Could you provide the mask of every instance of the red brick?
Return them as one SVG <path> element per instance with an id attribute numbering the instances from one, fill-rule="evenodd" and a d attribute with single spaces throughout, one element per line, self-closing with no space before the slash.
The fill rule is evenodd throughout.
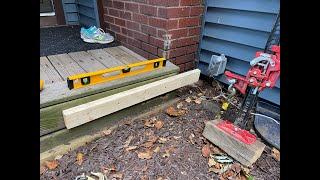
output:
<path id="1" fill-rule="evenodd" d="M 148 1 L 150 5 L 165 6 L 178 6 L 179 4 L 179 0 L 150 0 Z"/>
<path id="2" fill-rule="evenodd" d="M 109 15 L 116 16 L 114 17 L 119 17 L 119 10 L 113 9 L 109 9 Z"/>
<path id="3" fill-rule="evenodd" d="M 135 22 L 127 21 L 127 28 L 130 29 L 140 31 L 140 24 L 139 24 Z"/>
<path id="4" fill-rule="evenodd" d="M 192 17 L 190 18 L 185 18 L 179 19 L 179 28 L 187 27 L 198 26 L 200 22 L 200 18 L 198 17 Z"/>
<path id="5" fill-rule="evenodd" d="M 194 61 L 190 62 L 189 62 L 185 64 L 185 69 L 184 70 L 186 71 L 194 68 Z"/>
<path id="6" fill-rule="evenodd" d="M 203 12 L 203 7 L 191 7 L 190 16 L 198 16 L 202 14 Z"/>
<path id="7" fill-rule="evenodd" d="M 120 32 L 120 27 L 112 24 L 110 24 L 110 27 L 111 31 L 118 32 Z"/>
<path id="8" fill-rule="evenodd" d="M 135 3 L 127 3 L 126 1 L 125 6 L 125 8 L 126 10 L 138 13 L 140 12 L 139 9 L 139 5 Z"/>
<path id="9" fill-rule="evenodd" d="M 189 35 L 188 33 L 189 36 L 200 35 L 201 29 L 200 27 L 195 27 L 197 28 L 190 28 L 189 31 Z"/>
<path id="10" fill-rule="evenodd" d="M 158 39 L 151 36 L 149 38 L 149 43 L 152 45 L 156 46 L 160 48 L 163 48 L 164 44 L 164 40 Z"/>
<path id="11" fill-rule="evenodd" d="M 172 18 L 185 17 L 189 16 L 190 12 L 190 7 L 179 7 L 177 8 L 159 8 L 158 11 L 158 15 L 159 17 L 168 18 Z"/>
<path id="12" fill-rule="evenodd" d="M 148 59 L 155 59 L 159 58 L 159 56 L 152 54 L 149 53 Z"/>
<path id="13" fill-rule="evenodd" d="M 143 42 L 142 43 L 141 45 L 143 46 L 141 48 L 146 51 L 151 53 L 157 55 L 157 47 L 147 44 Z"/>
<path id="14" fill-rule="evenodd" d="M 148 0 L 128 0 L 126 1 L 131 1 L 136 2 L 145 3 L 146 5 L 147 1 Z"/>
<path id="15" fill-rule="evenodd" d="M 107 22 L 106 25 L 106 29 L 109 29 L 110 31 L 110 23 Z"/>
<path id="16" fill-rule="evenodd" d="M 142 56 L 147 59 L 148 59 L 149 53 L 148 53 L 145 51 L 141 50 L 141 48 L 138 48 L 128 44 L 124 44 L 124 46 L 130 49 L 136 53 Z"/>
<path id="17" fill-rule="evenodd" d="M 121 33 L 127 35 L 127 29 L 123 27 L 121 29 Z"/>
<path id="18" fill-rule="evenodd" d="M 133 37 L 134 31 L 127 29 L 127 36 L 132 37 Z"/>
<path id="19" fill-rule="evenodd" d="M 173 40 L 171 44 L 171 48 L 175 48 L 185 46 L 191 45 L 195 44 L 199 42 L 199 37 L 197 36 L 195 37 L 186 37 L 181 39 Z"/>
<path id="20" fill-rule="evenodd" d="M 180 5 L 183 6 L 195 5 L 199 5 L 201 2 L 201 0 L 180 0 Z"/>
<path id="21" fill-rule="evenodd" d="M 157 37 L 162 38 L 163 38 L 163 35 L 167 34 L 167 32 L 163 30 L 158 29 L 157 31 L 158 33 L 157 32 Z"/>
<path id="22" fill-rule="evenodd" d="M 157 8 L 153 6 L 144 5 L 140 4 L 139 7 L 140 5 L 140 13 L 147 15 L 156 16 L 157 16 Z"/>
<path id="23" fill-rule="evenodd" d="M 132 19 L 132 15 L 131 12 L 129 12 L 119 11 L 119 17 L 127 20 L 131 20 Z"/>
<path id="24" fill-rule="evenodd" d="M 168 30 L 173 29 L 177 29 L 178 27 L 178 20 L 168 20 L 167 30 L 168 28 Z"/>
<path id="25" fill-rule="evenodd" d="M 125 24 L 125 20 L 117 18 L 114 18 L 115 24 L 121 26 L 123 26 L 124 28 Z"/>
<path id="26" fill-rule="evenodd" d="M 128 39 L 128 44 L 129 44 L 136 47 L 141 48 L 141 41 L 135 39 L 129 38 Z"/>
<path id="27" fill-rule="evenodd" d="M 120 41 L 121 42 L 125 42 L 126 44 L 127 40 L 127 37 L 123 35 L 119 34 L 116 34 L 116 40 Z"/>
<path id="28" fill-rule="evenodd" d="M 113 7 L 112 2 L 112 0 L 105 0 L 104 3 L 105 7 Z"/>
<path id="29" fill-rule="evenodd" d="M 167 20 L 158 18 L 150 17 L 149 20 L 149 25 L 151 26 L 160 28 L 165 29 L 167 28 Z"/>
<path id="30" fill-rule="evenodd" d="M 110 16 L 106 15 L 104 15 L 104 17 L 105 21 L 109 23 L 113 23 L 114 25 L 114 18 Z"/>
<path id="31" fill-rule="evenodd" d="M 177 64 L 181 64 L 186 63 L 192 61 L 196 60 L 195 59 L 195 55 L 193 52 L 192 54 L 188 54 L 183 56 L 176 57 L 175 60 L 176 58 L 175 63 Z"/>
<path id="32" fill-rule="evenodd" d="M 141 30 L 142 32 L 153 36 L 157 36 L 157 29 L 156 28 L 144 25 L 141 25 Z"/>
<path id="33" fill-rule="evenodd" d="M 149 40 L 149 36 L 145 34 L 138 32 L 134 32 L 134 38 L 135 38 L 144 42 L 147 42 L 148 44 Z"/>
<path id="34" fill-rule="evenodd" d="M 197 52 L 198 50 L 198 44 L 193 44 L 195 45 L 188 46 L 187 51 L 188 54 L 191 53 Z"/>
<path id="35" fill-rule="evenodd" d="M 185 70 L 185 64 L 181 64 L 179 65 L 178 65 L 180 69 L 180 72 L 184 72 Z"/>
<path id="36" fill-rule="evenodd" d="M 148 17 L 145 15 L 133 13 L 133 19 L 132 20 L 136 22 L 138 22 L 144 24 L 148 24 Z"/>
<path id="37" fill-rule="evenodd" d="M 167 31 L 169 32 L 167 33 L 172 35 L 171 38 L 174 39 L 184 37 L 186 37 L 188 33 L 188 29 L 175 29 L 177 30 L 173 30 Z"/>
<path id="38" fill-rule="evenodd" d="M 113 0 L 113 7 L 117 9 L 124 9 L 124 2 L 121 2 Z"/>
<path id="39" fill-rule="evenodd" d="M 168 58 L 171 58 L 181 56 L 187 54 L 187 48 L 185 47 L 180 47 L 182 48 L 177 48 L 169 50 L 168 53 Z"/>

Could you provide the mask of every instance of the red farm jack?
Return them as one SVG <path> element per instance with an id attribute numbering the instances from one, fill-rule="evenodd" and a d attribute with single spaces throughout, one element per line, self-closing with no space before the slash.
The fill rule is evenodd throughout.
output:
<path id="1" fill-rule="evenodd" d="M 224 131 L 242 142 L 246 144 L 251 144 L 256 141 L 256 137 L 247 130 L 248 116 L 250 112 L 257 100 L 258 94 L 266 88 L 273 88 L 280 75 L 280 46 L 275 46 L 275 45 L 271 47 L 271 51 L 275 54 L 270 54 L 262 52 L 257 52 L 255 57 L 250 63 L 251 67 L 245 77 L 234 74 L 229 71 L 225 72 L 227 79 L 230 83 L 228 90 L 234 92 L 235 88 L 245 95 L 245 97 L 241 106 L 241 113 L 239 117 L 235 120 L 234 124 L 227 120 L 221 121 L 217 126 Z"/>

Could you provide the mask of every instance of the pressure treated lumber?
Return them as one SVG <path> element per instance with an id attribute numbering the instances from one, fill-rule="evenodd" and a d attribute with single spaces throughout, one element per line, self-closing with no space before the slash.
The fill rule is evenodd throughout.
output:
<path id="1" fill-rule="evenodd" d="M 203 136 L 209 140 L 211 142 L 219 147 L 229 155 L 242 164 L 246 166 L 251 166 L 261 155 L 265 147 L 265 145 L 259 141 L 257 140 L 252 144 L 248 145 L 244 143 L 230 135 L 226 133 L 222 130 L 216 126 L 222 120 L 215 120 L 211 121 L 207 121 L 205 124 L 205 128 L 203 134 Z"/>
<path id="2" fill-rule="evenodd" d="M 194 83 L 198 81 L 200 74 L 199 68 L 194 70 L 190 71 L 164 79 L 129 90 L 119 93 L 100 99 L 65 110 L 63 112 L 64 121 L 67 129 L 70 129 L 76 127 L 94 120 L 112 113 L 139 103 L 160 95 L 174 90 L 187 85 Z"/>

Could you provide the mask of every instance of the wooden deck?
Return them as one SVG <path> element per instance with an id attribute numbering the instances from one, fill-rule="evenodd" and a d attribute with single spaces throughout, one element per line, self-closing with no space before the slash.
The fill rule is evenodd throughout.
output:
<path id="1" fill-rule="evenodd" d="M 179 68 L 170 62 L 167 62 L 166 67 L 149 72 L 108 82 L 82 88 L 78 89 L 69 90 L 67 86 L 67 77 L 71 75 L 82 73 L 95 71 L 107 68 L 115 67 L 120 65 L 129 64 L 141 61 L 145 61 L 146 59 L 123 46 L 117 46 L 119 47 L 114 47 L 84 51 L 40 57 L 40 78 L 45 81 L 44 89 L 40 93 L 40 136 L 42 136 L 65 128 L 62 113 L 63 110 L 85 103 L 99 99 L 120 92 L 162 79 L 179 73 Z"/>
<path id="2" fill-rule="evenodd" d="M 40 57 L 40 78 L 45 81 L 45 85 L 51 84 L 57 82 L 65 81 L 68 76 L 77 74 L 81 73 L 90 72 L 122 65 L 127 64 L 133 63 L 146 60 L 146 59 L 123 46 L 117 46 L 119 47 L 114 47 L 102 49 L 98 49 L 86 51 L 74 52 L 66 54 L 53 55 L 45 57 Z"/>

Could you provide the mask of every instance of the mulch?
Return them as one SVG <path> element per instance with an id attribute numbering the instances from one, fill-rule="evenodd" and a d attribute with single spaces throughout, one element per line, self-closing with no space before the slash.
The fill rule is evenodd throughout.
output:
<path id="1" fill-rule="evenodd" d="M 162 112 L 138 119 L 132 120 L 128 119 L 123 122 L 109 134 L 109 132 L 103 137 L 77 149 L 69 152 L 57 160 L 58 166 L 52 170 L 47 170 L 41 174 L 41 179 L 75 179 L 75 177 L 84 173 L 88 175 L 92 172 L 102 172 L 110 179 L 198 179 L 219 179 L 219 175 L 209 171 L 208 158 L 202 155 L 202 147 L 209 143 L 202 135 L 204 127 L 204 122 L 215 119 L 215 114 L 204 107 L 204 103 L 186 102 L 185 98 L 197 99 L 201 96 L 213 97 L 219 94 L 219 89 L 217 86 L 213 87 L 205 81 L 199 81 L 196 85 L 184 87 L 178 90 L 178 96 L 182 99 L 172 107 L 179 112 L 177 116 L 169 116 L 165 109 Z M 271 148 L 267 147 L 262 155 L 252 167 L 250 173 L 255 179 L 280 179 L 280 162 L 275 160 L 271 155 Z M 222 114 L 222 118 L 231 118 L 236 116 L 236 109 L 231 106 L 226 112 Z M 153 126 L 156 121 L 163 121 L 163 126 L 159 129 Z M 144 159 L 138 158 L 140 154 L 148 152 L 151 157 Z M 83 154 L 83 162 L 79 164 L 77 157 L 78 152 Z M 129 147 L 134 148 L 131 150 L 125 150 Z M 240 103 L 240 97 L 236 101 Z M 217 102 L 219 108 L 221 102 Z"/>

